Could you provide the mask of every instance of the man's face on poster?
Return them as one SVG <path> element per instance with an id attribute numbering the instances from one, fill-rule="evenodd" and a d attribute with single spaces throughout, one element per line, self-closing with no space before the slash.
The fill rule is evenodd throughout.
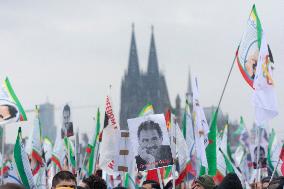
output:
<path id="1" fill-rule="evenodd" d="M 8 120 L 12 118 L 12 117 L 16 117 L 14 116 L 16 115 L 12 116 L 8 105 L 0 105 L 0 122 Z"/>
<path id="2" fill-rule="evenodd" d="M 157 157 L 158 152 L 159 154 L 159 149 L 162 144 L 162 137 L 160 137 L 156 129 L 150 129 L 146 130 L 141 130 L 140 134 L 139 141 L 140 148 L 145 149 L 146 149 L 146 153 L 153 155 L 155 157 Z"/>
<path id="3" fill-rule="evenodd" d="M 255 51 L 254 53 L 249 56 L 247 61 L 245 65 L 247 71 L 249 76 L 253 79 L 254 79 L 256 71 L 256 69 L 258 58 L 258 53 L 259 55 L 258 51 Z"/>

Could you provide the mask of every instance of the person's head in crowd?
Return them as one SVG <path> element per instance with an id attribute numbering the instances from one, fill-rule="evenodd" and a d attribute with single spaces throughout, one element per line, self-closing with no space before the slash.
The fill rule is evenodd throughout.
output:
<path id="1" fill-rule="evenodd" d="M 76 185 L 77 185 L 75 176 L 70 172 L 68 171 L 60 171 L 53 177 L 52 182 L 52 189 L 63 189 L 65 188 L 76 189 Z"/>
<path id="2" fill-rule="evenodd" d="M 78 186 L 77 185 L 77 189 L 86 189 L 86 187 Z M 89 188 L 88 187 L 88 189 L 89 189 Z"/>
<path id="3" fill-rule="evenodd" d="M 91 189 L 107 189 L 107 185 L 105 181 L 105 180 L 98 176 L 91 175 L 90 177 L 86 178 L 85 177 L 80 185 L 81 186 L 85 187 L 84 186 L 84 185 L 90 188 Z"/>
<path id="4" fill-rule="evenodd" d="M 234 173 L 230 173 L 226 175 L 223 180 L 218 186 L 217 189 L 229 189 L 227 188 L 234 189 L 243 189 L 241 182 L 237 175 Z"/>
<path id="5" fill-rule="evenodd" d="M 212 189 L 216 187 L 215 183 L 214 182 L 213 178 L 207 175 L 203 175 L 199 177 L 193 182 L 191 189 L 192 188 L 193 189 Z"/>
<path id="6" fill-rule="evenodd" d="M 160 184 L 157 182 L 153 180 L 147 180 L 143 182 L 142 185 L 142 189 L 160 189 Z"/>
<path id="7" fill-rule="evenodd" d="M 6 183 L 8 184 L 1 185 L 0 188 L 1 189 L 25 189 L 24 186 L 13 183 Z"/>
<path id="8" fill-rule="evenodd" d="M 262 188 L 265 189 L 283 189 L 284 183 L 284 177 L 282 176 L 278 176 L 280 177 L 274 177 L 270 183 L 269 182 L 271 177 L 266 177 L 262 179 Z"/>

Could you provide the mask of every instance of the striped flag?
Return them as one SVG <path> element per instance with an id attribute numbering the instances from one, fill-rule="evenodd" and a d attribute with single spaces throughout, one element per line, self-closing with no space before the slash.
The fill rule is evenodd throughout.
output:
<path id="1" fill-rule="evenodd" d="M 62 143 L 61 133 L 60 129 L 58 129 L 56 138 L 55 143 L 54 145 L 51 159 L 54 163 L 57 169 L 61 171 L 63 167 L 63 162 L 66 154 L 64 148 L 63 141 Z"/>
<path id="2" fill-rule="evenodd" d="M 33 175 L 36 175 L 43 164 L 42 151 L 41 131 L 41 129 L 39 117 L 39 111 L 36 107 L 36 116 L 34 121 L 34 125 L 32 137 L 32 155 L 32 171 Z"/>
<path id="3" fill-rule="evenodd" d="M 87 148 L 86 147 L 86 151 L 89 155 L 88 165 L 87 169 L 88 171 L 88 175 L 90 175 L 94 173 L 96 161 L 98 144 L 99 140 L 100 128 L 100 112 L 98 108 L 97 112 L 96 121 L 96 128 L 94 133 Z"/>
<path id="4" fill-rule="evenodd" d="M 142 110 L 140 111 L 139 116 L 144 116 L 154 114 L 154 109 L 152 105 L 153 104 L 146 104 L 148 105 L 144 106 Z"/>
<path id="5" fill-rule="evenodd" d="M 21 128 L 19 128 L 18 133 L 18 134 L 14 148 L 14 159 L 16 166 L 18 174 L 22 182 L 26 189 L 34 189 L 35 187 L 33 180 L 33 177 L 29 161 L 28 157 L 24 149 L 24 146 L 22 142 L 21 132 Z"/>
<path id="6" fill-rule="evenodd" d="M 25 121 L 27 120 L 27 118 L 24 110 L 12 87 L 10 82 L 8 78 L 6 78 L 3 82 L 0 88 L 0 99 L 1 113 L 3 117 L 0 121 L 1 124 L 5 124 L 10 122 Z M 2 114 L 2 111 L 6 111 L 4 112 Z M 7 112 L 8 110 L 8 114 Z"/>

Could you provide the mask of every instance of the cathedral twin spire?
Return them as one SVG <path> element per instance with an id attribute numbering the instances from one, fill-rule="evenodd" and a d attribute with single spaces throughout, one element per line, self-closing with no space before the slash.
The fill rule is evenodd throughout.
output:
<path id="1" fill-rule="evenodd" d="M 135 34 L 135 27 L 133 23 L 132 26 L 132 33 L 131 40 L 129 57 L 128 68 L 128 74 L 130 75 L 134 75 L 139 76 L 140 74 L 138 56 L 136 43 Z M 151 35 L 150 48 L 149 53 L 148 64 L 147 73 L 150 75 L 157 75 L 159 74 L 158 63 L 157 55 L 156 51 L 154 35 L 154 28 L 152 25 L 151 30 L 152 30 Z"/>

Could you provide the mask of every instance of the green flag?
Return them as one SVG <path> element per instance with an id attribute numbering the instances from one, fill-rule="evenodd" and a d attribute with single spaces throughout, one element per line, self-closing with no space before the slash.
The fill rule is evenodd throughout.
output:
<path id="1" fill-rule="evenodd" d="M 216 145 L 217 127 L 217 116 L 218 112 L 216 111 L 215 111 L 212 116 L 211 124 L 210 126 L 210 130 L 208 134 L 208 137 L 209 143 L 206 149 L 206 154 L 208 165 L 208 174 L 213 176 L 216 175 L 217 165 L 217 158 Z"/>

